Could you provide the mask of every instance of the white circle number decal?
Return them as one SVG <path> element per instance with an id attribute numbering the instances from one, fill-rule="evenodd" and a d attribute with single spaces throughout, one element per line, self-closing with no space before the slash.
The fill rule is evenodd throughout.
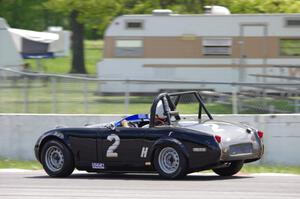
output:
<path id="1" fill-rule="evenodd" d="M 112 141 L 114 140 L 114 142 L 108 149 L 106 153 L 106 157 L 118 157 L 118 153 L 115 152 L 115 151 L 118 147 L 120 144 L 120 140 L 119 136 L 115 134 L 112 134 L 108 136 L 107 139 L 107 140 Z"/>
<path id="2" fill-rule="evenodd" d="M 213 132 L 220 133 L 224 131 L 224 129 L 220 128 L 220 126 L 216 124 L 203 124 L 203 126 L 207 126 L 211 128 Z"/>

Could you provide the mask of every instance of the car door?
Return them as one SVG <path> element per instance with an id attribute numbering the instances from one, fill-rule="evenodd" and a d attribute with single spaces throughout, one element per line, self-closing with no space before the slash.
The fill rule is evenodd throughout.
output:
<path id="1" fill-rule="evenodd" d="M 107 129 L 101 132 L 98 139 L 101 139 L 101 146 L 102 150 L 101 157 L 106 169 L 111 170 L 109 169 L 116 170 L 130 170 L 144 166 L 145 156 L 145 152 L 143 136 L 144 136 L 144 130 L 141 128 L 129 128 L 119 127 L 113 130 L 111 129 Z"/>
<path id="2" fill-rule="evenodd" d="M 89 170 L 91 169 L 92 165 L 93 162 L 97 162 L 97 135 L 98 129 L 89 128 L 83 128 L 81 129 L 77 128 L 79 129 L 75 129 L 69 130 L 71 131 L 67 133 L 68 137 L 68 140 L 71 146 L 72 154 L 73 152 L 75 164 L 78 169 Z"/>

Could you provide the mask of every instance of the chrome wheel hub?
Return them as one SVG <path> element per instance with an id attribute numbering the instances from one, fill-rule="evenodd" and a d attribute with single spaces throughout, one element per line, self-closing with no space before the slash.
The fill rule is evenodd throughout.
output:
<path id="1" fill-rule="evenodd" d="M 176 172 L 179 166 L 179 162 L 180 160 L 179 156 L 177 152 L 174 148 L 170 147 L 166 147 L 161 150 L 159 154 L 158 161 L 160 167 L 165 173 L 170 174 Z"/>
<path id="2" fill-rule="evenodd" d="M 64 162 L 64 156 L 62 151 L 59 147 L 55 146 L 52 146 L 48 148 L 45 154 L 45 162 L 48 168 L 53 172 L 60 171 L 58 170 L 62 169 Z"/>

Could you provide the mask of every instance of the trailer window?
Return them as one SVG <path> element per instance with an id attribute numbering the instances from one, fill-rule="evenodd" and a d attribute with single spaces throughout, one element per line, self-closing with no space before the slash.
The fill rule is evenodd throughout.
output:
<path id="1" fill-rule="evenodd" d="M 223 55 L 227 56 L 231 55 L 232 51 L 231 49 L 232 43 L 232 39 L 230 38 L 206 38 L 208 39 L 203 39 L 202 46 L 204 56 L 205 55 L 216 55 L 214 56 Z"/>
<path id="2" fill-rule="evenodd" d="M 287 18 L 285 21 L 286 28 L 287 27 L 300 27 L 300 18 Z"/>
<path id="3" fill-rule="evenodd" d="M 118 57 L 139 57 L 143 56 L 144 51 L 143 46 L 143 41 L 141 40 L 125 40 L 121 39 L 123 40 L 116 40 L 115 45 L 115 56 Z"/>
<path id="4" fill-rule="evenodd" d="M 300 38 L 296 38 L 298 39 L 280 39 L 280 55 L 283 56 L 300 56 Z"/>
<path id="5" fill-rule="evenodd" d="M 143 22 L 141 21 L 127 21 L 126 24 L 126 28 L 129 29 L 143 29 Z"/>

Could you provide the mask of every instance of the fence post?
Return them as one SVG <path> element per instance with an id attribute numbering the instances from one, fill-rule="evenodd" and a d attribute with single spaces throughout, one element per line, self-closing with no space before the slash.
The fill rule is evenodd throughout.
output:
<path id="1" fill-rule="evenodd" d="M 124 113 L 127 114 L 128 114 L 130 99 L 129 100 L 130 96 L 130 93 L 129 88 L 130 84 L 129 86 L 129 80 L 127 80 L 126 79 L 125 84 L 126 89 L 125 87 L 125 92 L 124 107 Z"/>
<path id="2" fill-rule="evenodd" d="M 300 106 L 299 99 L 299 95 L 297 92 L 295 99 L 295 113 L 299 113 L 300 111 Z"/>
<path id="3" fill-rule="evenodd" d="M 24 77 L 25 85 L 23 87 L 23 96 L 24 100 L 23 98 L 24 102 L 23 100 L 24 110 L 23 108 L 24 113 L 28 113 L 29 109 L 28 107 L 29 99 L 28 101 L 29 95 L 29 79 L 28 77 Z"/>
<path id="4" fill-rule="evenodd" d="M 237 90 L 236 86 L 232 86 L 232 113 L 234 114 L 238 114 L 238 97 L 237 92 L 238 88 Z"/>
<path id="5" fill-rule="evenodd" d="M 87 80 L 83 80 L 84 86 L 83 85 L 84 100 L 84 113 L 88 113 L 89 108 L 88 103 L 88 91 Z"/>
<path id="6" fill-rule="evenodd" d="M 4 91 L 0 92 L 0 112 L 6 112 L 2 110 L 4 109 L 2 108 L 3 104 L 6 104 L 2 102 L 4 102 L 4 99 L 2 98 L 3 92 Z M 4 86 L 5 82 L 3 76 L 4 78 L 3 74 L 3 71 L 0 71 L 0 86 Z M 5 97 L 5 94 L 4 95 Z"/>
<path id="7" fill-rule="evenodd" d="M 266 100 L 267 95 L 267 91 L 264 87 L 262 90 L 261 105 L 263 107 L 268 107 L 268 104 Z M 269 111 L 270 114 L 270 111 L 273 111 L 269 109 L 268 111 Z"/>
<path id="8" fill-rule="evenodd" d="M 56 82 L 56 77 L 51 77 L 51 85 L 52 101 L 52 113 L 57 113 L 57 89 L 56 84 L 57 80 Z"/>

